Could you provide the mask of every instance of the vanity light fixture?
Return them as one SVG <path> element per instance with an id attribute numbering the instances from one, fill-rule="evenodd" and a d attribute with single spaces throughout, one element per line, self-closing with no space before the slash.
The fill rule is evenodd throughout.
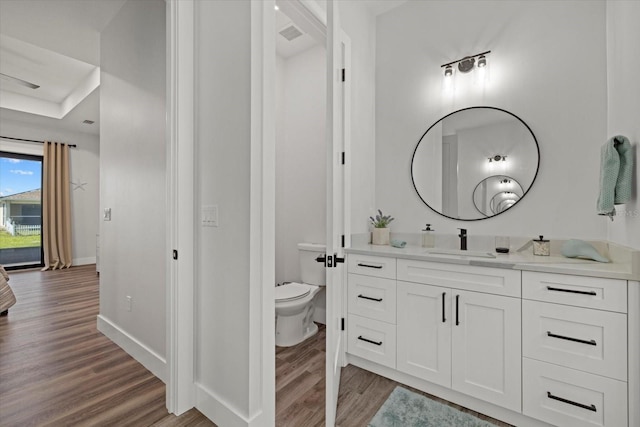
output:
<path id="1" fill-rule="evenodd" d="M 447 65 L 445 68 L 444 75 L 445 77 L 449 77 L 452 76 L 453 72 L 451 65 Z"/>
<path id="2" fill-rule="evenodd" d="M 506 161 L 506 157 L 508 156 L 496 155 L 492 157 L 488 157 L 488 160 L 491 164 L 491 162 L 496 161 L 496 162 L 502 160 L 502 161 Z"/>
<path id="3" fill-rule="evenodd" d="M 486 55 L 492 52 L 490 51 L 486 51 L 484 52 L 469 56 L 441 65 L 441 68 L 445 68 L 444 75 L 447 76 L 451 76 L 452 72 L 452 65 L 456 64 L 459 71 L 463 73 L 467 73 L 473 70 L 474 66 L 481 68 L 486 67 L 487 63 Z"/>
<path id="4" fill-rule="evenodd" d="M 508 179 L 504 179 L 500 181 L 500 184 L 510 184 L 511 182 L 512 181 Z"/>

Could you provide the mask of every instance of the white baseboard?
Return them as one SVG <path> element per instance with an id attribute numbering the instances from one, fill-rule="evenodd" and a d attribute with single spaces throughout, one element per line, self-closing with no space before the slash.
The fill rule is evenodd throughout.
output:
<path id="1" fill-rule="evenodd" d="M 87 257 L 83 258 L 77 258 L 72 260 L 72 265 L 76 266 L 94 264 L 96 263 L 96 257 Z"/>
<path id="2" fill-rule="evenodd" d="M 162 381 L 166 383 L 166 378 L 167 366 L 166 359 L 162 357 L 149 348 L 102 315 L 97 315 L 97 329 L 140 363 Z"/>
<path id="3" fill-rule="evenodd" d="M 218 396 L 213 392 L 205 387 L 201 384 L 196 384 L 196 408 L 204 415 L 217 425 L 228 427 L 248 427 L 253 424 L 244 416 L 240 414 L 238 409 L 233 407 Z"/>

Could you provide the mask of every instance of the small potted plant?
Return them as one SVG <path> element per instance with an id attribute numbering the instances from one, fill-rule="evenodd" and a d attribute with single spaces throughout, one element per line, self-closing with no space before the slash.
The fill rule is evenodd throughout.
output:
<path id="1" fill-rule="evenodd" d="M 378 209 L 378 213 L 375 217 L 370 217 L 370 222 L 373 227 L 372 234 L 372 244 L 377 245 L 388 245 L 390 241 L 389 234 L 390 236 L 390 230 L 388 227 L 389 223 L 395 219 L 389 215 L 385 215 Z"/>

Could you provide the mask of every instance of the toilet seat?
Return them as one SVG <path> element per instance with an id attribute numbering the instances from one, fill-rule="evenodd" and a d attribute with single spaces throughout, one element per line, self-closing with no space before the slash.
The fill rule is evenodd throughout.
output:
<path id="1" fill-rule="evenodd" d="M 303 298 L 309 295 L 312 289 L 309 285 L 293 282 L 287 284 L 275 287 L 275 299 L 276 303 L 281 302 L 285 302 L 298 300 Z"/>

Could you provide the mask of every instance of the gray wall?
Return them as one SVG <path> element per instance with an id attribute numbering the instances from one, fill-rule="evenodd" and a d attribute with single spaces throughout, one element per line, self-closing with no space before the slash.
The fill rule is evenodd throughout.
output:
<path id="1" fill-rule="evenodd" d="M 161 0 L 129 0 L 101 34 L 101 98 L 100 207 L 112 209 L 112 221 L 101 221 L 101 239 L 100 316 L 138 345 L 155 354 L 159 363 L 164 363 L 166 326 L 165 319 L 165 261 L 168 257 L 166 247 L 165 156 L 165 2 Z M 132 298 L 131 311 L 126 310 L 126 295 Z M 163 379 L 163 371 L 153 372 Z"/>

